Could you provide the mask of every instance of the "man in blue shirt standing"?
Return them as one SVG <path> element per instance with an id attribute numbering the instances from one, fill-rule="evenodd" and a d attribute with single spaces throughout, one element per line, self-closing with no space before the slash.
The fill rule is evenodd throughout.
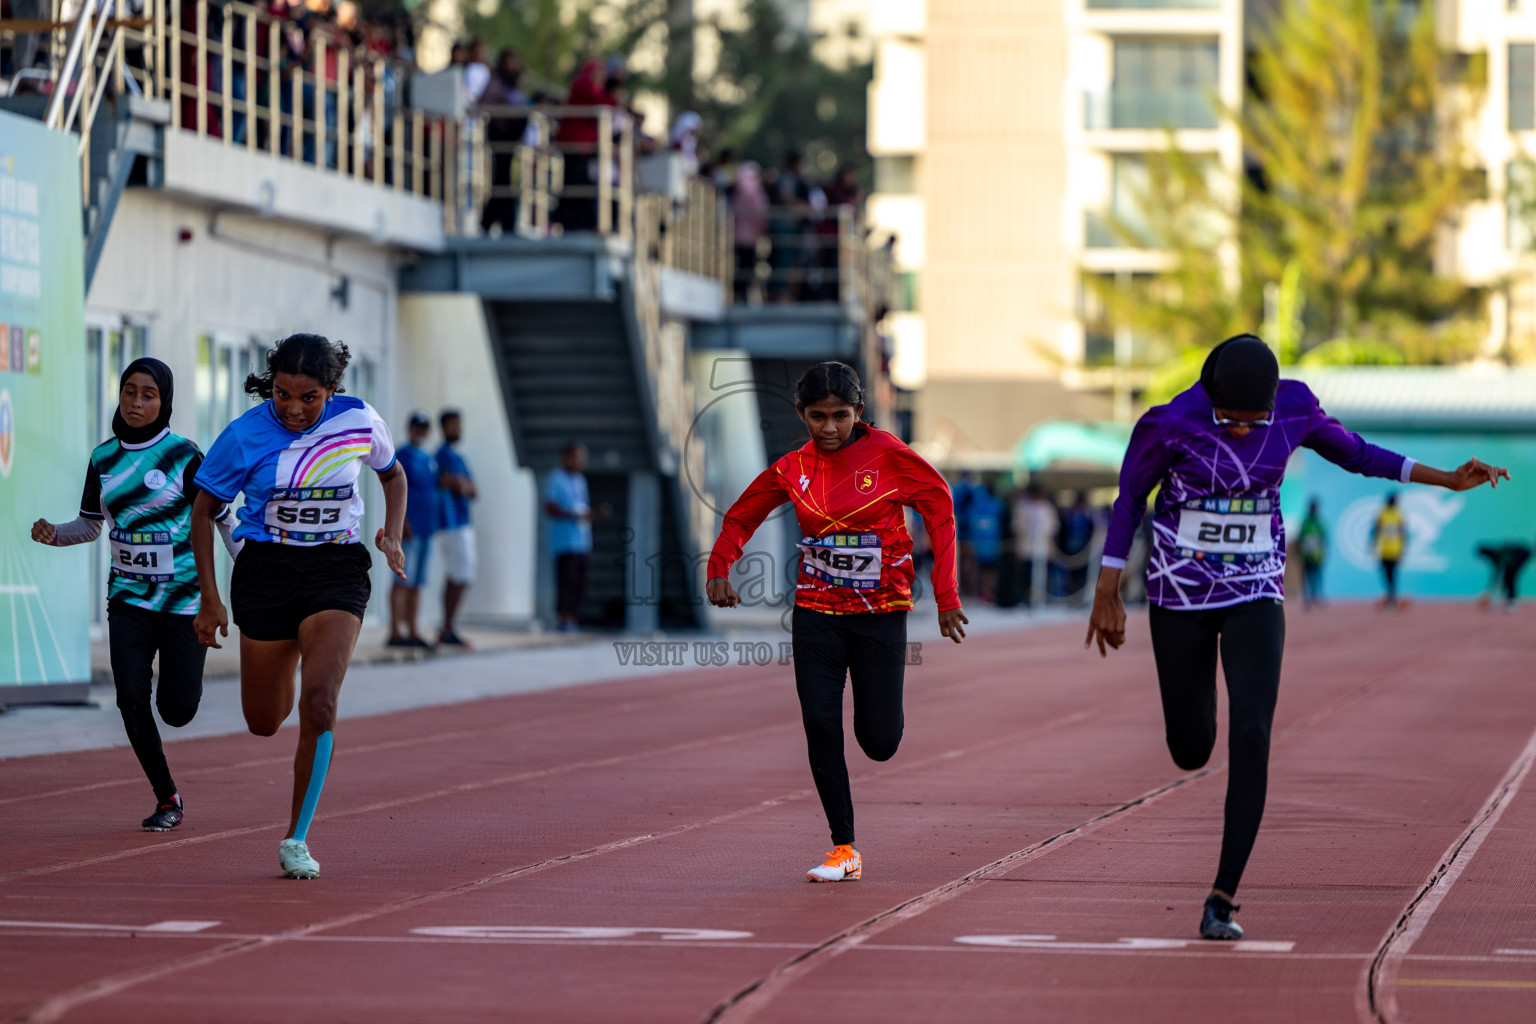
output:
<path id="1" fill-rule="evenodd" d="M 399 448 L 397 455 L 407 479 L 406 521 L 402 546 L 405 556 L 405 579 L 395 581 L 391 593 L 391 632 L 386 646 L 429 649 L 433 646 L 419 636 L 417 624 L 421 588 L 426 581 L 432 537 L 437 525 L 438 509 L 438 468 L 436 459 L 423 447 L 430 434 L 431 424 L 428 414 L 419 410 L 412 413 L 408 422 L 408 444 Z"/>
<path id="2" fill-rule="evenodd" d="M 457 634 L 455 628 L 456 616 L 467 591 L 474 581 L 477 559 L 475 537 L 470 520 L 470 502 L 478 496 L 475 484 L 466 462 L 455 447 L 462 437 L 462 416 L 456 409 L 442 411 L 439 421 L 444 440 L 436 454 L 439 488 L 439 533 L 446 564 L 446 578 L 443 595 L 443 618 L 437 643 L 468 648 L 468 643 Z"/>
<path id="3" fill-rule="evenodd" d="M 584 596 L 592 547 L 591 510 L 587 482 L 583 474 L 587 461 L 587 448 L 578 442 L 570 442 L 562 449 L 561 467 L 549 473 L 544 490 L 544 510 L 549 517 L 548 534 L 551 551 L 555 558 L 557 598 L 556 607 L 560 631 L 569 632 L 577 629 L 577 615 Z"/>

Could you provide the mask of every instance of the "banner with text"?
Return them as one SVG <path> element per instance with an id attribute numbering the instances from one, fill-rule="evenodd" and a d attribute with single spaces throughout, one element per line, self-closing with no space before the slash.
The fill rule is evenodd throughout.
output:
<path id="1" fill-rule="evenodd" d="M 86 436 L 86 391 L 80 166 L 77 137 L 49 130 L 37 121 L 0 111 L 0 705 L 16 698 L 42 699 L 48 686 L 89 681 L 89 606 L 91 561 L 86 550 L 45 547 L 30 540 L 31 523 L 40 518 L 66 522 L 77 514 L 89 445 Z"/>

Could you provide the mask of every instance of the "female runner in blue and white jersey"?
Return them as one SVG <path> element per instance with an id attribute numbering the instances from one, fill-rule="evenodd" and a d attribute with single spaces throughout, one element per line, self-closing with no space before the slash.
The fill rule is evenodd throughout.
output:
<path id="1" fill-rule="evenodd" d="M 258 735 L 273 736 L 294 707 L 296 670 L 303 663 L 299 691 L 299 727 L 290 827 L 278 853 L 285 877 L 317 878 L 320 866 L 307 849 L 307 834 L 331 758 L 338 697 L 371 591 L 369 556 L 360 539 L 363 504 L 358 481 L 364 465 L 378 473 L 384 489 L 387 514 L 374 542 L 396 575 L 405 575 L 401 540 L 406 503 L 406 483 L 388 429 L 372 406 L 339 392 L 349 356 L 346 346 L 312 334 L 295 334 L 269 352 L 267 373 L 248 377 L 245 391 L 268 399 L 233 421 L 216 439 L 195 478 L 201 490 L 194 508 L 192 540 L 203 602 L 194 623 L 201 643 L 218 648 L 217 634 L 227 635 L 229 619 L 216 588 L 210 516 L 220 503 L 245 495 L 234 537 L 245 542 L 234 566 L 230 598 L 240 635 L 242 707 L 250 731 Z"/>

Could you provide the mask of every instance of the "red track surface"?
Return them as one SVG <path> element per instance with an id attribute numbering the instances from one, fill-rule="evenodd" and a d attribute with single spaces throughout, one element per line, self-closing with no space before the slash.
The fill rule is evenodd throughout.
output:
<path id="1" fill-rule="evenodd" d="M 808 774 L 789 669 L 776 666 L 691 672 L 344 722 L 312 841 L 325 875 L 308 884 L 277 878 L 275 848 L 286 819 L 293 738 L 230 737 L 173 744 L 170 755 L 189 805 L 188 825 L 166 836 L 133 832 L 146 790 L 127 749 L 26 759 L 0 764 L 0 1019 L 35 1021 L 840 1021 L 1448 1021 L 1536 1020 L 1536 887 L 1531 879 L 1536 780 L 1526 780 L 1536 719 L 1536 617 L 1423 605 L 1396 617 L 1353 606 L 1305 616 L 1294 608 L 1273 751 L 1268 815 L 1241 894 L 1249 940 L 1278 946 L 1189 943 L 1215 863 L 1225 782 L 1223 746 L 1206 772 L 1181 775 L 1166 756 L 1144 620 L 1133 620 L 1129 648 L 1105 662 L 1082 653 L 1080 626 L 979 637 L 958 650 L 933 641 L 908 676 L 907 740 L 892 763 L 870 764 L 850 744 L 864 880 L 827 887 L 800 881 L 827 841 Z M 144 930 L 163 921 L 218 922 L 195 933 Z M 751 933 L 732 938 L 625 929 L 707 929 Z M 1000 946 L 957 938 L 1035 935 Z M 541 927 L 615 932 L 469 931 Z M 95 925 L 61 930 L 16 922 Z"/>

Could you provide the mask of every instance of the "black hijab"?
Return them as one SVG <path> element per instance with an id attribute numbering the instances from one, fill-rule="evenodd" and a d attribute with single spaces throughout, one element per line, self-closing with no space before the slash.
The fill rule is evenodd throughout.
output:
<path id="1" fill-rule="evenodd" d="M 114 435 L 124 444 L 143 444 L 151 440 L 168 427 L 172 411 L 174 379 L 171 369 L 163 362 L 157 359 L 146 357 L 133 360 L 120 376 L 119 394 L 130 377 L 137 373 L 147 373 L 154 379 L 160 394 L 160 408 L 158 416 L 153 422 L 142 427 L 131 427 L 122 417 L 120 405 L 114 413 L 112 427 Z"/>
<path id="2" fill-rule="evenodd" d="M 1279 367 L 1275 355 L 1265 342 L 1252 334 L 1240 334 L 1223 341 L 1210 352 L 1202 368 L 1200 380 L 1214 407 L 1240 411 L 1271 412 L 1275 406 L 1279 377 Z"/>

